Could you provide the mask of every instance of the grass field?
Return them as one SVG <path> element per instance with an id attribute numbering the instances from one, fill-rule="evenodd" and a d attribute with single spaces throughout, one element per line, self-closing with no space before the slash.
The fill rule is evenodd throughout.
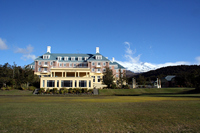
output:
<path id="1" fill-rule="evenodd" d="M 26 132 L 63 132 L 134 132 L 200 132 L 200 98 L 195 96 L 200 96 L 199 94 L 188 94 L 186 95 L 182 94 L 173 96 L 168 95 L 164 97 L 159 95 L 158 98 L 156 95 L 148 96 L 0 96 L 0 132 L 19 132 L 17 133 Z"/>
<path id="2" fill-rule="evenodd" d="M 99 90 L 99 94 L 102 95 L 143 95 L 148 94 L 146 95 L 153 94 L 172 94 L 183 93 L 194 90 L 194 88 L 138 88 L 136 89 L 105 89 Z"/>

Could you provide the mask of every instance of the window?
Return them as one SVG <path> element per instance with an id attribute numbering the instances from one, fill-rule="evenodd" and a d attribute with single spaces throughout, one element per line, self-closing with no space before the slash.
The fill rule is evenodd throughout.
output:
<path id="1" fill-rule="evenodd" d="M 95 82 L 95 76 L 90 76 L 93 77 L 93 82 Z"/>
<path id="2" fill-rule="evenodd" d="M 89 87 L 91 87 L 91 81 L 89 79 Z"/>
<path id="3" fill-rule="evenodd" d="M 61 80 L 61 87 L 72 87 L 72 85 L 73 81 L 71 80 Z"/>
<path id="4" fill-rule="evenodd" d="M 68 59 L 68 57 L 64 57 L 64 60 L 67 61 Z"/>
<path id="5" fill-rule="evenodd" d="M 84 67 L 87 67 L 87 63 L 84 63 Z"/>
<path id="6" fill-rule="evenodd" d="M 85 80 L 80 80 L 79 83 L 79 87 L 87 87 L 87 81 Z"/>
<path id="7" fill-rule="evenodd" d="M 92 62 L 92 66 L 96 65 L 94 64 L 96 63 Z"/>
<path id="8" fill-rule="evenodd" d="M 89 57 L 85 57 L 85 60 L 89 59 L 87 58 Z"/>
<path id="9" fill-rule="evenodd" d="M 102 56 L 98 56 L 100 55 L 96 56 L 96 59 L 102 59 Z"/>
<path id="10" fill-rule="evenodd" d="M 113 69 L 111 68 L 113 67 L 109 66 L 110 69 Z"/>
<path id="11" fill-rule="evenodd" d="M 57 80 L 57 87 L 59 87 L 59 80 Z"/>
<path id="12" fill-rule="evenodd" d="M 78 57 L 78 61 L 81 61 L 82 59 L 82 57 Z"/>
<path id="13" fill-rule="evenodd" d="M 106 63 L 104 61 L 103 66 L 106 66 Z"/>
<path id="14" fill-rule="evenodd" d="M 55 81 L 53 80 L 47 80 L 47 87 L 55 87 Z"/>
<path id="15" fill-rule="evenodd" d="M 44 72 L 47 72 L 47 68 L 44 68 Z"/>
<path id="16" fill-rule="evenodd" d="M 41 62 L 39 62 L 39 65 L 41 65 Z"/>
<path id="17" fill-rule="evenodd" d="M 100 76 L 97 76 L 97 82 L 100 82 L 101 78 L 100 80 Z"/>
<path id="18" fill-rule="evenodd" d="M 49 62 L 44 62 L 44 66 L 45 64 L 47 67 L 48 63 Z"/>
<path id="19" fill-rule="evenodd" d="M 59 66 L 62 67 L 62 63 L 59 63 Z"/>
<path id="20" fill-rule="evenodd" d="M 39 73 L 41 70 L 41 68 L 38 68 Z"/>
<path id="21" fill-rule="evenodd" d="M 43 80 L 43 85 L 41 86 L 45 87 L 45 80 Z"/>
<path id="22" fill-rule="evenodd" d="M 77 87 L 77 81 L 75 79 L 75 87 Z"/>
<path id="23" fill-rule="evenodd" d="M 121 77 L 123 77 L 123 74 L 121 74 Z"/>
<path id="24" fill-rule="evenodd" d="M 50 62 L 50 65 L 53 65 L 53 62 Z"/>
<path id="25" fill-rule="evenodd" d="M 80 62 L 79 67 L 82 67 L 82 64 Z"/>
<path id="26" fill-rule="evenodd" d="M 101 72 L 101 69 L 99 68 L 96 70 L 99 72 Z"/>
<path id="27" fill-rule="evenodd" d="M 75 57 L 71 57 L 71 61 L 75 61 Z"/>
<path id="28" fill-rule="evenodd" d="M 103 72 L 106 72 L 106 70 L 107 69 L 103 68 Z"/>
<path id="29" fill-rule="evenodd" d="M 116 73 L 118 73 L 118 69 L 116 69 Z"/>
<path id="30" fill-rule="evenodd" d="M 76 64 L 74 64 L 74 67 L 76 67 Z"/>
<path id="31" fill-rule="evenodd" d="M 118 77 L 118 74 L 116 74 L 116 77 Z"/>
<path id="32" fill-rule="evenodd" d="M 58 55 L 57 59 L 60 60 L 63 58 L 59 56 Z"/>
<path id="33" fill-rule="evenodd" d="M 66 63 L 65 62 L 64 67 L 66 67 Z"/>
<path id="34" fill-rule="evenodd" d="M 123 70 L 121 68 L 121 73 L 123 73 Z"/>
<path id="35" fill-rule="evenodd" d="M 72 63 L 70 63 L 69 66 L 72 67 Z"/>
<path id="36" fill-rule="evenodd" d="M 93 67 L 92 70 L 93 73 L 95 71 Z"/>
<path id="37" fill-rule="evenodd" d="M 101 65 L 100 61 L 99 63 L 98 61 L 98 65 Z"/>

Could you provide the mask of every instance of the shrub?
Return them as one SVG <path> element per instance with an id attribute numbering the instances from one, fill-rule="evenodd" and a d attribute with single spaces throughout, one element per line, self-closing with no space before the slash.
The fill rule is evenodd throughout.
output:
<path id="1" fill-rule="evenodd" d="M 130 89 L 129 85 L 123 85 L 122 89 L 123 88 L 126 89 Z"/>
<path id="2" fill-rule="evenodd" d="M 53 94 L 58 94 L 59 92 L 57 88 L 53 88 L 53 92 L 52 90 Z"/>
<path id="3" fill-rule="evenodd" d="M 28 88 L 26 82 L 25 84 L 21 84 L 21 89 L 23 90 L 27 90 Z"/>
<path id="4" fill-rule="evenodd" d="M 29 86 L 29 90 L 32 91 L 34 91 L 36 88 L 37 90 L 37 88 L 33 86 Z"/>
<path id="5" fill-rule="evenodd" d="M 2 87 L 1 90 L 6 90 L 6 87 Z"/>
<path id="6" fill-rule="evenodd" d="M 83 93 L 87 93 L 87 88 L 82 88 L 81 91 Z"/>
<path id="7" fill-rule="evenodd" d="M 73 89 L 71 88 L 69 88 L 68 91 L 68 93 L 73 93 Z"/>
<path id="8" fill-rule="evenodd" d="M 116 89 L 117 87 L 115 83 L 114 82 L 111 86 L 112 89 Z"/>
<path id="9" fill-rule="evenodd" d="M 64 94 L 65 90 L 65 88 L 60 88 L 59 93 L 60 94 Z"/>
<path id="10" fill-rule="evenodd" d="M 45 90 L 47 91 L 44 93 L 49 94 L 50 94 L 50 89 L 49 88 Z"/>
<path id="11" fill-rule="evenodd" d="M 89 88 L 88 93 L 93 93 L 93 89 L 90 89 Z"/>
<path id="12" fill-rule="evenodd" d="M 46 91 L 45 90 L 44 88 L 40 88 L 38 92 L 38 94 L 42 94 Z"/>
<path id="13" fill-rule="evenodd" d="M 67 94 L 68 93 L 68 89 L 64 88 L 64 94 Z"/>
<path id="14" fill-rule="evenodd" d="M 9 90 L 14 89 L 12 87 L 8 86 L 7 85 L 6 90 Z"/>

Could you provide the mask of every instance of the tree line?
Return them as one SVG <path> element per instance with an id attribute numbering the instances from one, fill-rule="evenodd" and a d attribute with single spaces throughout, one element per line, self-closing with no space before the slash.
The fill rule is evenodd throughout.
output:
<path id="1" fill-rule="evenodd" d="M 11 65 L 8 63 L 3 64 L 5 65 L 0 65 L 0 88 L 3 89 L 28 89 L 32 90 L 37 87 L 39 88 L 39 77 L 36 75 L 34 75 L 34 71 L 30 68 L 27 66 L 24 67 L 18 66 L 14 63 L 15 64 Z"/>

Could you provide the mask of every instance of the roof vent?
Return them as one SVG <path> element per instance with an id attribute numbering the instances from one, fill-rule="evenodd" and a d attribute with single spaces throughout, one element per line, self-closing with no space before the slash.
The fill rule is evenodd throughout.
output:
<path id="1" fill-rule="evenodd" d="M 50 53 L 51 53 L 51 46 L 47 46 L 47 52 Z"/>

